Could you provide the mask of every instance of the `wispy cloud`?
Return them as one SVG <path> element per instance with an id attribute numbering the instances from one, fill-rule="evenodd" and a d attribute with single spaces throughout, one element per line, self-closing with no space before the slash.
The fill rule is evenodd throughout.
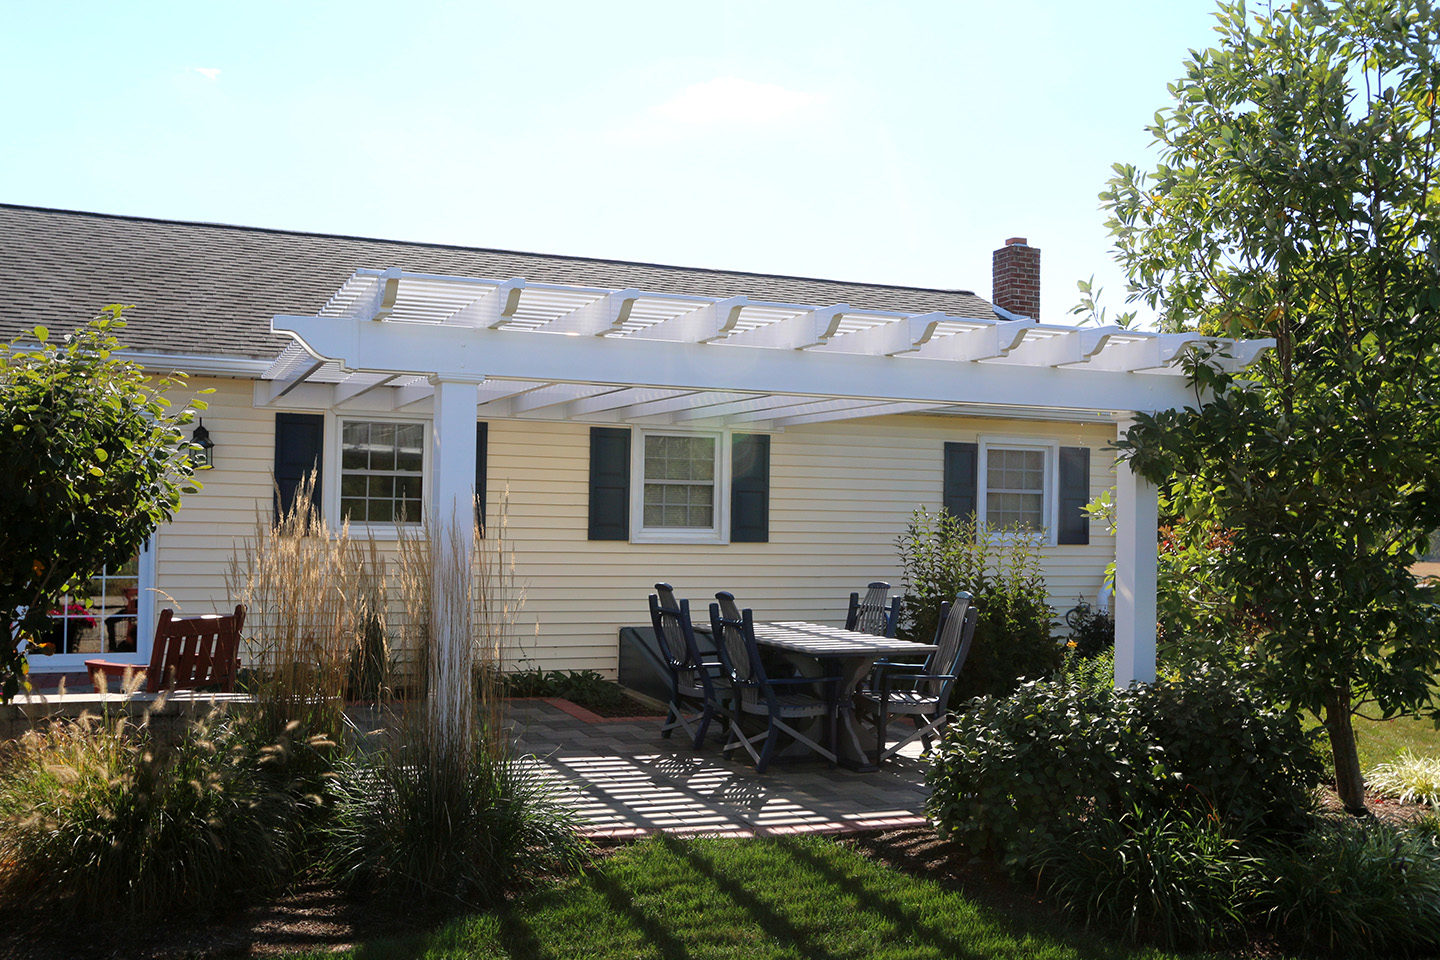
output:
<path id="1" fill-rule="evenodd" d="M 220 68 L 198 67 L 193 67 L 189 69 L 193 72 L 201 75 L 212 81 L 216 80 L 222 71 Z"/>
<path id="2" fill-rule="evenodd" d="M 725 76 L 689 86 L 648 110 L 648 119 L 664 123 L 702 126 L 719 125 L 767 125 L 790 119 L 823 103 L 824 95 L 729 76 Z"/>

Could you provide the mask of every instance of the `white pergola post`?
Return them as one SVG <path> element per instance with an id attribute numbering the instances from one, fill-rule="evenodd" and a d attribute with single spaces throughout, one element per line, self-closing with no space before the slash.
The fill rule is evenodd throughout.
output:
<path id="1" fill-rule="evenodd" d="M 431 570 L 431 655 L 429 667 L 429 708 L 435 734 L 443 743 L 468 744 L 473 720 L 471 688 L 472 644 L 471 594 L 473 589 L 474 517 L 476 433 L 479 377 L 471 378 L 434 378 L 434 409 L 430 445 L 430 494 L 428 498 Z"/>
<path id="2" fill-rule="evenodd" d="M 1158 553 L 1156 535 L 1158 520 L 1158 487 L 1132 471 L 1128 461 L 1121 461 L 1116 469 L 1115 672 L 1116 688 L 1128 687 L 1138 682 L 1150 683 L 1156 679 L 1156 641 Z M 1129 428 L 1131 421 L 1125 420 L 1118 425 L 1121 436 Z"/>

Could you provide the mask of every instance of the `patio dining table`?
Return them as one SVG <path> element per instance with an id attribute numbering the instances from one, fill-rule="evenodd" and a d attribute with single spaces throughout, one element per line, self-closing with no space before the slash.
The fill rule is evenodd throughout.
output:
<path id="1" fill-rule="evenodd" d="M 835 675 L 841 677 L 837 694 L 839 700 L 838 737 L 840 742 L 834 745 L 838 760 L 844 766 L 859 770 L 874 770 L 873 751 L 866 749 L 854 717 L 854 695 L 859 684 L 868 674 L 875 661 L 887 657 L 923 657 L 936 649 L 934 645 L 877 636 L 821 624 L 801 621 L 755 623 L 755 637 L 758 644 L 781 652 L 808 676 Z"/>

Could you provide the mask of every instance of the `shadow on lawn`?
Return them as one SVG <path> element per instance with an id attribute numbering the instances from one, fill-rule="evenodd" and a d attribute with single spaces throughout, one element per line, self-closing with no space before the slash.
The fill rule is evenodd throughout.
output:
<path id="1" fill-rule="evenodd" d="M 745 888 L 743 880 L 727 876 L 718 870 L 713 860 L 703 855 L 693 843 L 688 843 L 662 833 L 658 841 L 673 855 L 682 858 L 711 881 L 720 892 L 745 910 L 766 933 L 780 942 L 806 946 L 807 956 L 821 960 L 834 956 L 808 941 L 807 932 L 794 924 L 768 906 Z"/>
<path id="2" fill-rule="evenodd" d="M 858 836 L 842 841 L 859 853 L 907 875 L 927 880 L 972 902 L 980 919 L 1022 943 L 1029 936 L 1042 935 L 1074 949 L 1080 956 L 1097 960 L 1129 960 L 1135 956 L 1135 946 L 1107 942 L 1079 927 L 1023 887 L 1005 877 L 996 866 L 968 861 L 952 841 L 939 839 L 931 828 L 909 828 L 899 831 Z M 785 838 L 778 843 L 794 858 L 802 859 L 862 900 L 880 901 L 885 898 L 857 878 L 839 873 L 799 843 Z M 891 909 L 901 914 L 913 913 L 906 905 L 890 900 Z"/>

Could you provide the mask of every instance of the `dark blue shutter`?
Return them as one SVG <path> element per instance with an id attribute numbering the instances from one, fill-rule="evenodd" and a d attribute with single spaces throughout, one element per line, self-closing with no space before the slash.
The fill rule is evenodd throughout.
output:
<path id="1" fill-rule="evenodd" d="M 1060 447 L 1059 452 L 1059 474 L 1057 540 L 1058 544 L 1089 544 L 1089 519 L 1083 510 L 1090 499 L 1090 449 L 1086 447 Z"/>
<path id="2" fill-rule="evenodd" d="M 624 428 L 591 427 L 590 438 L 589 518 L 588 538 L 592 540 L 629 540 L 630 429 Z"/>
<path id="3" fill-rule="evenodd" d="M 770 436 L 762 434 L 734 434 L 732 440 L 731 524 L 730 542 L 768 542 L 769 462 Z"/>
<path id="4" fill-rule="evenodd" d="M 276 487 L 274 508 L 276 520 L 292 508 L 301 479 L 313 471 L 315 479 L 312 512 L 318 514 L 322 488 L 321 478 L 324 438 L 324 416 L 320 414 L 276 413 L 275 418 L 275 446 L 273 472 Z"/>
<path id="5" fill-rule="evenodd" d="M 946 442 L 944 448 L 943 508 L 959 519 L 967 519 L 977 513 L 978 443 Z"/>
<path id="6" fill-rule="evenodd" d="M 488 422 L 477 422 L 476 435 L 476 461 L 475 476 L 476 518 L 480 535 L 485 537 L 486 519 Z"/>

